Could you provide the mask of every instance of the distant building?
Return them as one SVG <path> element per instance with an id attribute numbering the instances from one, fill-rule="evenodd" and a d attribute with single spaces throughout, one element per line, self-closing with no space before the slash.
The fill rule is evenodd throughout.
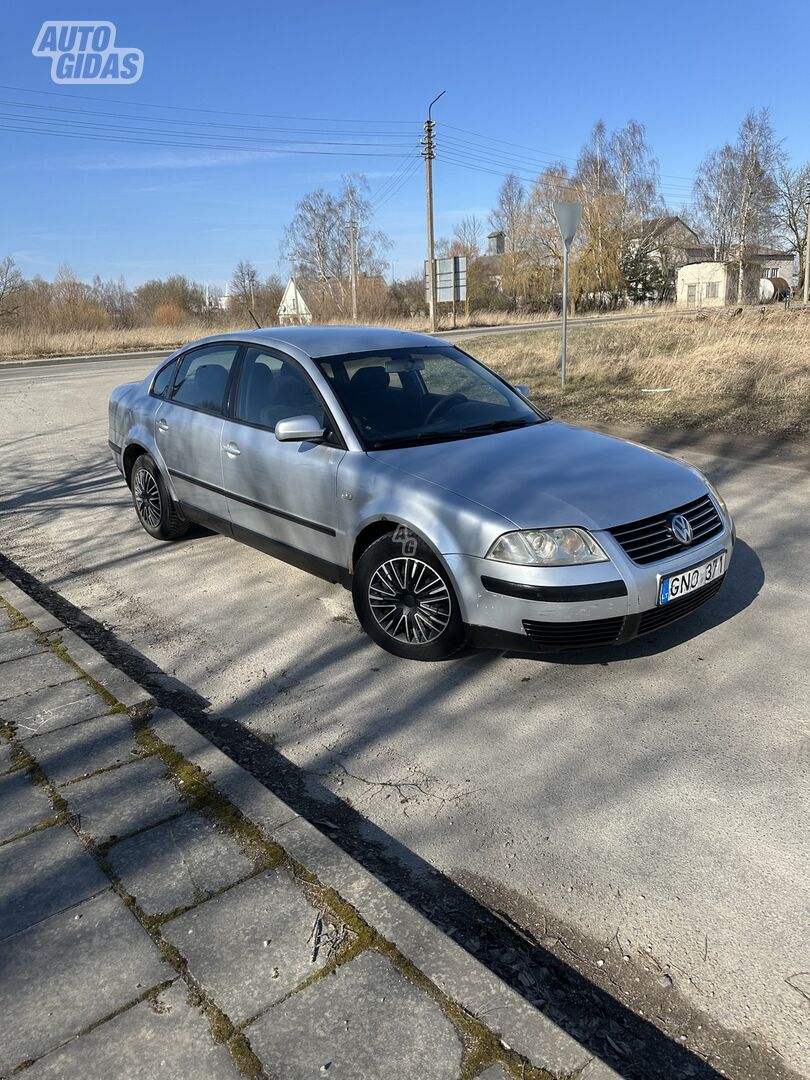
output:
<path id="1" fill-rule="evenodd" d="M 732 257 L 727 261 L 714 261 L 705 258 L 706 248 L 689 249 L 692 255 L 704 254 L 703 261 L 691 261 L 677 271 L 677 306 L 691 308 L 717 307 L 738 303 L 738 283 L 739 267 Z M 798 281 L 798 255 L 794 252 L 749 252 L 746 257 L 743 280 L 743 303 L 757 303 L 784 295 L 784 286 L 774 289 L 763 288 L 761 282 L 777 279 L 794 288 Z"/>
<path id="2" fill-rule="evenodd" d="M 277 312 L 280 325 L 311 324 L 313 319 L 312 312 L 295 278 L 291 277 L 285 289 Z"/>
<path id="3" fill-rule="evenodd" d="M 689 251 L 701 242 L 698 236 L 679 216 L 666 215 L 642 221 L 638 236 L 630 238 L 627 245 L 628 263 L 632 266 L 635 259 L 638 277 L 631 281 L 631 298 L 637 301 L 674 299 L 677 271 L 690 260 Z M 651 271 L 653 267 L 657 267 L 657 273 Z"/>
<path id="4" fill-rule="evenodd" d="M 502 255 L 505 251 L 505 232 L 498 230 L 490 233 L 487 237 L 487 255 L 492 256 Z"/>
<path id="5" fill-rule="evenodd" d="M 686 249 L 700 244 L 699 236 L 680 217 L 672 215 L 665 215 L 643 221 L 639 241 L 645 239 L 650 243 L 654 250 L 661 250 L 666 248 L 671 255 L 671 262 L 677 262 L 681 265 L 688 261 L 686 254 Z"/>

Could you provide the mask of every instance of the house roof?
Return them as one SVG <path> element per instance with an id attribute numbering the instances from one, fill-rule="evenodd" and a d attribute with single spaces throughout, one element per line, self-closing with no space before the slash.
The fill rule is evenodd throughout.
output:
<path id="1" fill-rule="evenodd" d="M 679 224 L 689 231 L 697 240 L 697 233 L 682 220 L 679 216 L 673 215 L 663 215 L 658 217 L 642 221 L 642 229 L 644 234 L 653 237 L 659 236 L 666 232 L 674 226 Z"/>

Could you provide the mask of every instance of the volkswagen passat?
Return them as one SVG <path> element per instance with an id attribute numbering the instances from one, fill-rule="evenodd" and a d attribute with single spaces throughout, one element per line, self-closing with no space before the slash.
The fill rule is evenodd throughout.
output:
<path id="1" fill-rule="evenodd" d="M 294 327 L 265 329 L 203 339 L 176 352 L 142 382 L 119 385 L 110 398 L 110 443 L 115 460 L 130 488 L 140 524 L 155 539 L 180 538 L 194 521 L 352 589 L 357 617 L 374 642 L 398 656 L 424 660 L 448 657 L 468 641 L 478 646 L 550 651 L 620 643 L 663 626 L 697 608 L 720 588 L 734 544 L 734 525 L 720 494 L 698 470 L 663 453 L 553 420 L 504 380 L 460 349 L 430 336 L 375 328 Z"/>

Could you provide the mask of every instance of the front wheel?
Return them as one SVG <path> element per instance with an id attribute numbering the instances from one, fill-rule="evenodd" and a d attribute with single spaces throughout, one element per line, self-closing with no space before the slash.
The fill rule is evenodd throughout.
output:
<path id="1" fill-rule="evenodd" d="M 385 536 L 374 542 L 362 555 L 355 570 L 352 587 L 355 609 L 360 623 L 371 638 L 386 651 L 403 658 L 427 661 L 446 659 L 456 653 L 464 643 L 465 634 L 457 599 L 446 570 L 426 545 L 409 534 L 403 543 L 394 535 Z"/>
<path id="2" fill-rule="evenodd" d="M 188 531 L 189 523 L 182 515 L 171 498 L 155 461 L 149 454 L 141 454 L 134 463 L 131 478 L 131 490 L 136 513 L 141 524 L 145 531 L 155 538 L 162 540 L 171 540 L 180 538 Z"/>

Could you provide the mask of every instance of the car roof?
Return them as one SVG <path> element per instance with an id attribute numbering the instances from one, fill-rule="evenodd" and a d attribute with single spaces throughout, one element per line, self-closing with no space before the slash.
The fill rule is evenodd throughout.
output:
<path id="1" fill-rule="evenodd" d="M 203 340 L 207 342 L 221 340 L 241 340 L 280 346 L 287 345 L 297 348 L 312 358 L 387 349 L 423 347 L 439 344 L 446 344 L 432 335 L 372 326 L 276 326 L 217 335 Z"/>

